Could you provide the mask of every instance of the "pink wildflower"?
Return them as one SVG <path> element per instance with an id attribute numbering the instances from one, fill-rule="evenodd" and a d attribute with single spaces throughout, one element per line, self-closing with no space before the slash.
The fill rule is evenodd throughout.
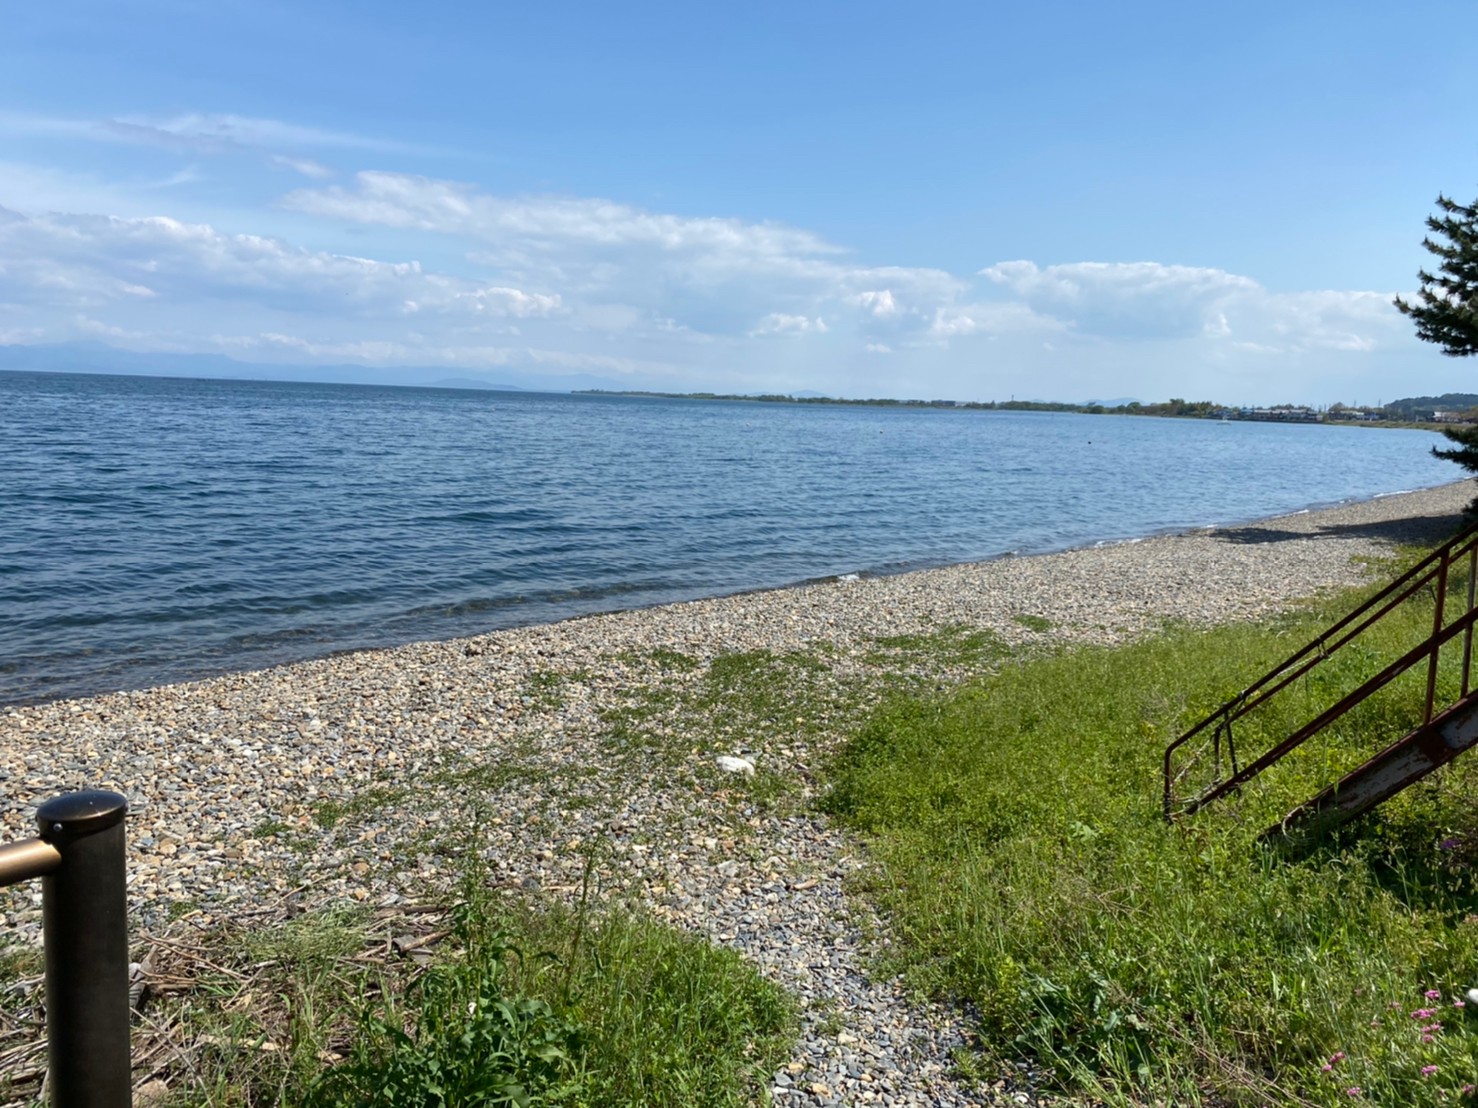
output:
<path id="1" fill-rule="evenodd" d="M 1425 998 L 1429 1000 L 1434 1000 L 1440 998 L 1441 995 L 1440 990 L 1434 989 L 1429 989 L 1424 994 Z"/>
<path id="2" fill-rule="evenodd" d="M 1428 1065 L 1422 1067 L 1420 1072 L 1423 1077 L 1429 1077 L 1438 1072 L 1438 1065 Z"/>
<path id="3" fill-rule="evenodd" d="M 1346 1095 L 1353 1098 L 1361 1097 L 1364 1094 L 1360 1086 L 1352 1086 L 1345 1090 Z"/>
<path id="4" fill-rule="evenodd" d="M 1411 1019 L 1426 1020 L 1432 1018 L 1435 1014 L 1435 1010 L 1427 1008 L 1420 1008 L 1410 1013 Z"/>
<path id="5" fill-rule="evenodd" d="M 1457 999 L 1452 1002 L 1452 1007 L 1461 1009 L 1466 1007 L 1465 1001 L 1461 999 Z"/>
<path id="6" fill-rule="evenodd" d="M 1435 1041 L 1435 1037 L 1429 1033 L 1423 1033 L 1420 1040 L 1425 1044 L 1431 1043 Z"/>

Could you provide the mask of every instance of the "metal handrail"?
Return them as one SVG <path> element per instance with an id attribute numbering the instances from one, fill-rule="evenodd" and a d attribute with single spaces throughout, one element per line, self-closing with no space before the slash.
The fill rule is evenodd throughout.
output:
<path id="1" fill-rule="evenodd" d="M 1478 582 L 1478 523 L 1450 539 L 1234 697 L 1215 710 L 1165 748 L 1163 763 L 1163 810 L 1166 820 L 1190 813 L 1236 789 L 1426 657 L 1428 664 L 1423 724 L 1432 720 L 1440 649 L 1462 632 L 1461 699 L 1470 693 L 1472 649 L 1475 621 L 1475 586 Z M 1231 726 L 1329 659 L 1417 593 L 1431 586 L 1435 603 L 1432 632 L 1425 640 L 1265 753 L 1243 766 L 1238 764 Z M 1232 772 L 1176 808 L 1175 787 L 1210 748 L 1220 778 L 1224 735 Z M 1465 556 L 1469 564 L 1465 612 L 1448 624 L 1445 613 L 1451 567 Z M 1200 735 L 1207 740 L 1194 757 L 1176 769 L 1176 753 Z"/>
<path id="2" fill-rule="evenodd" d="M 126 798 L 110 791 L 85 791 L 55 797 L 37 811 L 38 837 L 0 846 L 0 886 L 41 878 L 43 885 L 43 933 L 49 1088 L 55 1108 L 128 1108 L 132 1097 L 129 1021 L 125 853 Z"/>

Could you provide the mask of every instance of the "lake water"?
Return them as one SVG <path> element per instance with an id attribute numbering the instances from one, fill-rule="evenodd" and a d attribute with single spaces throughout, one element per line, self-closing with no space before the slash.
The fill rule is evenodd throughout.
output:
<path id="1" fill-rule="evenodd" d="M 1441 438 L 1427 432 L 1037 413 L 924 410 L 57 374 L 0 373 L 0 704 L 145 685 L 363 647 L 471 634 L 507 626 L 858 572 L 875 573 L 1077 546 L 1266 515 L 1453 481 L 1462 473 L 1428 453 Z"/>

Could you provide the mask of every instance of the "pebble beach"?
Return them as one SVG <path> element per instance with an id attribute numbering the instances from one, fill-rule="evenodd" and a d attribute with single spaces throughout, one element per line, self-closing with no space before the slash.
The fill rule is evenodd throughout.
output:
<path id="1" fill-rule="evenodd" d="M 858 846 L 805 803 L 883 669 L 900 664 L 908 640 L 984 634 L 1008 647 L 1126 641 L 1174 621 L 1208 624 L 1262 617 L 1322 591 L 1362 583 L 1395 543 L 1432 544 L 1453 531 L 1474 487 L 1464 482 L 1249 523 L 1035 556 L 822 583 L 569 620 L 445 642 L 416 643 L 145 690 L 0 709 L 0 813 L 5 841 L 32 835 L 35 805 L 64 790 L 109 787 L 129 797 L 130 909 L 140 930 L 188 910 L 203 923 L 289 896 L 308 906 L 345 901 L 383 907 L 443 893 L 457 876 L 457 853 L 475 849 L 505 885 L 531 897 L 573 899 L 589 866 L 604 900 L 623 900 L 737 951 L 800 998 L 804 1015 L 797 1055 L 771 1079 L 777 1105 L 1028 1103 L 1030 1080 L 977 1088 L 955 1076 L 950 1055 L 969 1035 L 960 1014 L 910 1003 L 900 983 L 870 976 L 872 944 L 885 932 L 847 885 L 866 864 Z M 713 690 L 713 661 L 736 655 L 803 659 L 819 689 L 796 714 L 748 728 L 742 715 L 706 722 L 694 714 Z M 40 891 L 27 886 L 0 893 L 0 936 L 37 942 Z M 970 660 L 932 667 L 924 678 L 940 684 L 969 675 Z M 720 755 L 753 763 L 754 778 L 721 770 Z M 849 689 L 849 709 L 830 714 L 827 688 Z"/>

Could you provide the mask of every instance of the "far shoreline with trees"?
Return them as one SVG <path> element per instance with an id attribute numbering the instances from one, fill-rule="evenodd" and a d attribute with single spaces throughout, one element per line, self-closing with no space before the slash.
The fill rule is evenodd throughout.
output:
<path id="1" fill-rule="evenodd" d="M 1325 407 L 1285 404 L 1262 407 L 1239 407 L 1205 400 L 1190 402 L 1178 397 L 1161 402 L 1081 403 L 1030 400 L 972 401 L 877 398 L 841 398 L 821 395 L 686 393 L 639 390 L 578 389 L 576 395 L 620 396 L 699 401 L 860 406 L 920 409 L 1065 412 L 1098 415 L 1122 415 L 1213 420 L 1335 424 L 1355 426 L 1396 427 L 1442 430 L 1452 426 L 1478 425 L 1478 394 L 1459 393 L 1403 398 L 1377 406 L 1356 406 L 1338 402 Z"/>

